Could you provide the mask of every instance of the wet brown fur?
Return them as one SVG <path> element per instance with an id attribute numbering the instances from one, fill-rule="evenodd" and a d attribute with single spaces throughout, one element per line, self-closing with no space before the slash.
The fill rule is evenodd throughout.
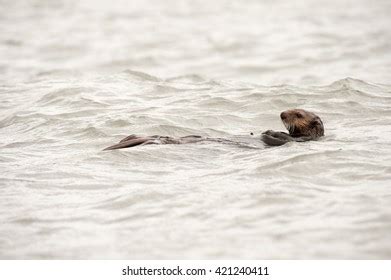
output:
<path id="1" fill-rule="evenodd" d="M 324 135 L 324 129 L 323 124 L 321 120 L 318 116 L 311 112 L 306 111 L 302 109 L 293 109 L 282 112 L 280 116 L 283 123 L 289 132 L 292 137 L 298 137 L 309 136 L 314 140 Z"/>
<path id="2" fill-rule="evenodd" d="M 313 140 L 317 140 L 324 135 L 324 127 L 322 122 L 320 118 L 315 114 L 311 112 L 301 109 L 293 109 L 282 112 L 280 115 L 281 119 L 289 134 L 282 132 L 278 132 L 270 130 L 267 131 L 262 134 L 262 140 L 267 144 L 271 146 L 279 146 L 292 141 L 301 142 Z"/>

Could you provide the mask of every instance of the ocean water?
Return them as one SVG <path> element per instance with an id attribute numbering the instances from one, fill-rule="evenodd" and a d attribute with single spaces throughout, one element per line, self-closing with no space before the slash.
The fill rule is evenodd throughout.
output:
<path id="1" fill-rule="evenodd" d="M 0 259 L 173 259 L 250 259 L 387 259 L 391 258 L 391 36 L 390 1 L 161 1 L 21 1 L 0 1 Z M 280 112 L 292 108 L 303 108 L 320 115 L 325 127 L 325 135 L 319 142 L 291 143 L 278 147 L 266 147 L 258 140 L 261 132 L 268 129 L 285 130 L 279 118 Z M 129 134 L 182 136 L 192 134 L 214 137 L 247 139 L 251 145 L 244 147 L 215 143 L 201 143 L 182 145 L 154 145 L 111 151 L 101 151 Z"/>

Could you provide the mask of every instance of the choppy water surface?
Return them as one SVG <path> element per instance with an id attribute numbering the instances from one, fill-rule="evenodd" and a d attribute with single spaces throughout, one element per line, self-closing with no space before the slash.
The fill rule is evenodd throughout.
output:
<path id="1" fill-rule="evenodd" d="M 0 258 L 9 258 L 337 258 L 391 258 L 391 108 L 390 1 L 350 1 L 225 1 L 135 1 L 118 3 L 93 1 L 2 1 L 0 23 L 0 191 Z M 285 130 L 279 119 L 279 112 L 296 106 L 318 113 L 325 125 L 325 137 L 320 141 L 288 144 L 280 147 L 266 148 L 256 138 L 265 129 Z M 252 144 L 252 148 L 212 143 L 139 147 L 102 153 L 103 148 L 132 133 L 180 136 L 192 134 L 214 137 L 246 137 Z"/>

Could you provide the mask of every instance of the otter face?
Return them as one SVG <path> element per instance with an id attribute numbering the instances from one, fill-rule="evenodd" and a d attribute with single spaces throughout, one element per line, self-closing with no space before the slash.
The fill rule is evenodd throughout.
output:
<path id="1" fill-rule="evenodd" d="M 324 135 L 324 129 L 323 124 L 321 120 L 318 116 L 313 113 L 306 111 L 302 109 L 293 109 L 282 112 L 280 116 L 283 123 L 289 132 L 290 136 L 295 137 L 301 137 L 305 136 L 310 137 L 314 139 L 318 138 Z"/>

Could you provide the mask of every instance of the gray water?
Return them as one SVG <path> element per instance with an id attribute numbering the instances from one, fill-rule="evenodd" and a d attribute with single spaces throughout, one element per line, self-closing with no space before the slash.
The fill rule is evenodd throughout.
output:
<path id="1" fill-rule="evenodd" d="M 57 1 L 0 1 L 0 2 L 0 258 L 20 259 L 183 258 L 247 258 L 320 259 L 328 258 L 379 259 L 391 257 L 391 1 Z M 319 115 L 325 124 L 325 136 L 322 140 L 267 148 L 257 138 L 266 129 L 286 130 L 279 119 L 280 112 L 290 108 L 304 108 Z M 248 147 L 210 143 L 137 147 L 129 149 L 101 152 L 103 148 L 132 134 L 181 136 L 195 134 L 212 137 L 245 138 L 253 144 Z"/>

